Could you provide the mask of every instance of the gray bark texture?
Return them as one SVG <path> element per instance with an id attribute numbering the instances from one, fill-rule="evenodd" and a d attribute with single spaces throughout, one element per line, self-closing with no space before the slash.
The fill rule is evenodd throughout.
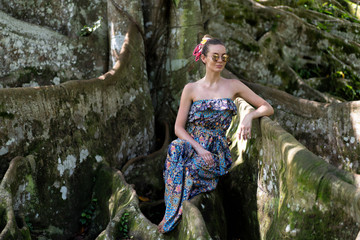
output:
<path id="1" fill-rule="evenodd" d="M 357 5 L 349 1 L 315 1 L 191 0 L 156 1 L 148 0 L 45 1 L 0 0 L 0 239 L 270 239 L 354 239 L 359 235 L 360 213 L 359 191 L 360 119 L 360 73 L 359 23 Z M 162 172 L 168 145 L 174 137 L 172 128 L 177 112 L 181 92 L 185 84 L 198 80 L 206 72 L 200 61 L 195 63 L 192 51 L 206 33 L 224 40 L 231 59 L 222 76 L 242 81 L 274 107 L 275 115 L 253 120 L 252 139 L 244 141 L 236 137 L 241 119 L 253 108 L 240 98 L 235 100 L 238 110 L 226 135 L 232 140 L 231 149 L 234 164 L 229 174 L 220 179 L 219 186 L 215 191 L 201 194 L 185 202 L 181 221 L 172 233 L 161 234 L 156 231 L 164 212 Z"/>

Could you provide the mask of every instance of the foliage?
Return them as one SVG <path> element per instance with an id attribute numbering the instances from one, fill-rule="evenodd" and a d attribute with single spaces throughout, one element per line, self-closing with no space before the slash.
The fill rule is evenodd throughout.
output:
<path id="1" fill-rule="evenodd" d="M 298 0 L 297 3 L 297 5 L 301 6 L 302 5 L 307 6 L 305 7 L 310 6 L 314 6 L 315 2 L 314 0 Z"/>
<path id="2" fill-rule="evenodd" d="M 178 8 L 178 6 L 180 2 L 180 0 L 173 0 L 173 2 L 176 8 L 177 6 Z"/>
<path id="3" fill-rule="evenodd" d="M 91 221 L 95 211 L 96 210 L 97 200 L 96 198 L 93 198 L 90 204 L 81 214 L 80 220 L 79 220 L 82 226 L 85 227 L 90 225 Z"/>
<path id="4" fill-rule="evenodd" d="M 129 237 L 129 213 L 125 212 L 126 213 L 123 213 L 120 219 L 119 226 L 119 233 L 120 239 L 133 239 L 133 236 Z"/>
<path id="5" fill-rule="evenodd" d="M 327 92 L 333 95 L 344 99 L 348 101 L 360 100 L 360 78 L 353 73 L 349 69 L 336 70 L 332 71 L 331 69 L 322 69 L 321 67 L 305 66 L 304 67 L 296 70 L 300 77 L 304 79 L 317 78 L 321 78 L 321 83 L 317 86 L 315 86 L 317 90 L 323 92 Z"/>
<path id="6" fill-rule="evenodd" d="M 101 26 L 102 17 L 98 17 L 100 18 L 91 26 L 84 25 L 84 26 L 80 31 L 79 35 L 82 36 L 88 36 L 95 31 L 95 30 Z"/>
<path id="7" fill-rule="evenodd" d="M 30 223 L 30 219 L 29 216 L 26 216 L 25 219 L 24 218 L 26 224 L 30 231 L 34 230 L 33 229 L 33 226 L 31 222 Z"/>
<path id="8" fill-rule="evenodd" d="M 329 31 L 329 25 L 324 23 L 318 22 L 317 21 L 316 25 L 318 29 L 326 31 Z"/>
<path id="9" fill-rule="evenodd" d="M 337 71 L 331 75 L 331 79 L 334 81 L 332 82 L 336 82 L 341 86 L 334 89 L 334 94 L 337 95 L 343 96 L 345 99 L 350 100 L 360 100 L 360 79 L 350 71 L 346 69 L 345 69 L 341 71 Z"/>
<path id="10" fill-rule="evenodd" d="M 347 69 L 340 70 L 334 71 L 328 75 L 322 80 L 321 84 L 317 88 L 319 91 L 326 92 L 344 99 L 348 101 L 360 100 L 360 79 L 349 70 Z"/>
<path id="11" fill-rule="evenodd" d="M 314 4 L 314 1 L 299 1 L 304 3 L 300 5 L 302 5 L 307 9 L 313 10 L 324 14 L 343 19 L 353 22 L 358 23 L 360 23 L 360 22 L 357 18 L 353 16 L 349 13 L 340 9 L 332 3 L 326 2 L 321 5 L 318 5 Z M 301 4 L 299 3 L 298 3 L 299 5 Z"/>

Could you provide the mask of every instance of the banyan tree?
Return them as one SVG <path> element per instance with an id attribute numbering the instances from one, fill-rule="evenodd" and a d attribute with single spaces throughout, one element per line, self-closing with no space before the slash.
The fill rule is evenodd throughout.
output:
<path id="1" fill-rule="evenodd" d="M 358 1 L 340 0 L 167 0 L 98 0 L 86 1 L 0 0 L 0 239 L 358 239 L 360 219 L 360 164 L 360 25 Z M 227 134 L 232 140 L 231 149 L 233 165 L 229 174 L 221 178 L 217 190 L 199 195 L 185 203 L 181 222 L 171 234 L 159 234 L 156 227 L 164 213 L 162 172 L 168 144 L 174 137 L 173 126 L 183 85 L 202 77 L 204 69 L 201 63 L 193 60 L 192 51 L 205 33 L 224 40 L 231 58 L 223 75 L 243 82 L 269 102 L 275 109 L 275 115 L 253 121 L 253 137 L 246 142 L 235 137 L 241 118 L 254 108 L 238 97 L 235 101 L 238 111 Z"/>

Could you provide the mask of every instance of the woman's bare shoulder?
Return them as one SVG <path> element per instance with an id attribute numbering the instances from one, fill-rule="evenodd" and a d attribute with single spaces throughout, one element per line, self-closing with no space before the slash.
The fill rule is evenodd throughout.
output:
<path id="1" fill-rule="evenodd" d="M 194 93 L 196 93 L 198 86 L 197 82 L 189 82 L 191 83 L 187 83 L 184 87 L 182 92 L 182 96 L 183 96 L 188 99 L 192 100 L 194 96 Z"/>
<path id="2" fill-rule="evenodd" d="M 226 79 L 222 80 L 226 83 L 226 88 L 230 91 L 232 96 L 233 96 L 233 99 L 242 95 L 246 91 L 247 87 L 244 83 L 240 82 L 242 81 L 238 79 Z"/>
<path id="3" fill-rule="evenodd" d="M 191 82 L 187 83 L 184 87 L 184 91 L 191 92 L 195 92 L 199 90 L 200 87 L 201 89 L 200 83 L 199 85 L 199 81 L 195 81 L 197 82 Z"/>
<path id="4" fill-rule="evenodd" d="M 231 83 L 240 83 L 238 82 L 242 83 L 241 82 L 239 79 L 231 78 L 222 78 L 223 80 L 228 82 Z"/>
<path id="5" fill-rule="evenodd" d="M 244 82 L 243 84 L 239 79 L 228 78 L 230 79 L 224 78 L 223 77 L 223 81 L 226 82 L 227 85 L 231 86 L 231 88 L 238 88 L 244 86 Z"/>
<path id="6" fill-rule="evenodd" d="M 183 91 L 185 91 L 189 93 L 194 91 L 196 88 L 197 87 L 196 82 L 190 82 L 188 83 L 184 86 Z"/>
<path id="7" fill-rule="evenodd" d="M 197 84 L 197 82 L 190 82 L 186 84 L 185 87 L 190 89 L 194 88 Z"/>

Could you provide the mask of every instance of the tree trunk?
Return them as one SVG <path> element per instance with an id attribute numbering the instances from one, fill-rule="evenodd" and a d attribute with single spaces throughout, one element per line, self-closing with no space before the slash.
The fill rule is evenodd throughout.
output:
<path id="1" fill-rule="evenodd" d="M 304 3 L 283 0 L 261 1 L 212 1 L 208 0 L 186 1 L 121 1 L 117 0 L 85 1 L 68 1 L 60 4 L 56 1 L 0 1 L 0 37 L 0 133 L 0 239 L 147 239 L 342 239 L 356 239 L 360 205 L 357 195 L 359 184 L 360 101 L 360 74 L 359 23 L 352 3 L 344 1 L 308 1 Z M 172 233 L 158 234 L 156 227 L 164 213 L 162 172 L 168 144 L 174 137 L 172 129 L 182 89 L 186 83 L 200 79 L 204 73 L 202 64 L 193 60 L 192 51 L 205 33 L 223 39 L 231 58 L 223 77 L 239 79 L 272 104 L 275 110 L 273 117 L 253 121 L 253 138 L 246 142 L 237 139 L 238 124 L 251 107 L 237 98 L 238 113 L 227 134 L 232 140 L 233 167 L 230 173 L 221 179 L 216 191 L 202 194 L 185 203 L 182 220 Z"/>

